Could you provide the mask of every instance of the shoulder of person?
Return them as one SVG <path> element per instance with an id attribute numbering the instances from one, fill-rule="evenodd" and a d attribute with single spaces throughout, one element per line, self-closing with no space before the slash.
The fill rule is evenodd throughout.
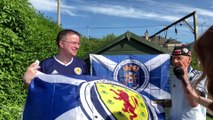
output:
<path id="1" fill-rule="evenodd" d="M 189 76 L 190 81 L 191 80 L 198 79 L 203 73 L 203 72 L 195 69 L 191 67 L 192 70 L 190 71 Z"/>
<path id="2" fill-rule="evenodd" d="M 82 59 L 78 57 L 74 57 L 73 60 L 74 63 L 83 64 L 81 65 L 86 65 L 85 61 Z"/>
<path id="3" fill-rule="evenodd" d="M 44 62 L 49 61 L 54 59 L 53 55 L 52 57 L 47 58 L 41 61 L 42 62 Z"/>
<path id="4" fill-rule="evenodd" d="M 80 61 L 84 62 L 84 60 L 78 57 L 73 57 L 74 60 Z"/>
<path id="5" fill-rule="evenodd" d="M 192 68 L 189 74 L 189 79 L 193 85 L 195 85 L 197 81 L 198 80 L 199 80 L 203 73 L 204 72 L 194 69 L 191 67 Z M 201 81 L 199 81 L 199 82 L 196 87 L 196 88 L 200 93 L 201 96 L 206 97 L 207 93 L 208 95 L 206 83 L 207 78 L 205 76 L 204 79 L 203 77 Z"/>
<path id="6" fill-rule="evenodd" d="M 41 61 L 40 64 L 41 65 L 52 63 L 53 63 L 54 59 L 55 61 L 54 57 L 51 57 L 47 58 Z"/>

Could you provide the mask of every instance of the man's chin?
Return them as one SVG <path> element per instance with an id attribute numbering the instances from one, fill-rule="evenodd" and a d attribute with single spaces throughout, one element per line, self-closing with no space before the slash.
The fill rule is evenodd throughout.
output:
<path id="1" fill-rule="evenodd" d="M 78 53 L 74 53 L 73 55 L 72 53 L 72 56 L 76 56 L 77 54 Z"/>

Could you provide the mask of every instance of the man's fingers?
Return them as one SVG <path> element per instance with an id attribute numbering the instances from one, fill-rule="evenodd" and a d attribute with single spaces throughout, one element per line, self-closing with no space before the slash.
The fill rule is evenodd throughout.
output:
<path id="1" fill-rule="evenodd" d="M 35 62 L 31 64 L 28 68 L 31 72 L 31 70 L 36 70 L 40 68 L 39 63 L 39 61 L 37 59 Z"/>

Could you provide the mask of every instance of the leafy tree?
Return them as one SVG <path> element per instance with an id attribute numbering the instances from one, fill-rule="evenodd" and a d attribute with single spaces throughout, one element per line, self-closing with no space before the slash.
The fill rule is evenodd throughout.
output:
<path id="1" fill-rule="evenodd" d="M 58 32 L 61 28 L 57 26 L 57 24 L 36 11 L 29 3 L 28 0 L 1 0 L 0 3 L 0 61 L 1 59 L 0 66 L 0 111 L 0 119 L 9 120 L 13 120 L 20 119 L 21 113 L 23 110 L 23 106 L 26 98 L 26 94 L 25 87 L 23 84 L 22 77 L 27 66 L 36 59 L 40 60 L 52 55 L 57 51 L 57 47 L 55 44 L 55 38 Z"/>

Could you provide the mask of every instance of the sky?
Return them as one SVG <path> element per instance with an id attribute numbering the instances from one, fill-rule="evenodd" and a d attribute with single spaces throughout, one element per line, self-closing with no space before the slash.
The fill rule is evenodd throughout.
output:
<path id="1" fill-rule="evenodd" d="M 61 12 L 60 14 L 61 18 L 60 23 L 63 29 L 73 29 L 77 31 L 83 35 L 89 38 L 101 38 L 110 34 L 118 36 L 128 31 L 132 32 L 137 35 L 143 36 L 147 30 L 150 36 L 156 33 L 167 26 L 189 14 L 195 11 L 197 16 L 198 24 L 198 33 L 199 37 L 209 26 L 213 25 L 213 0 L 60 0 L 61 5 L 60 6 Z M 184 22 L 181 22 L 163 32 L 158 34 L 168 39 L 170 38 L 175 39 L 183 43 L 190 43 L 194 41 L 194 35 Z M 52 20 L 57 22 L 57 0 L 29 0 L 29 1 L 35 9 L 41 13 L 46 17 Z M 193 27 L 193 16 L 187 18 L 186 21 Z M 176 28 L 177 32 L 174 32 Z"/>

